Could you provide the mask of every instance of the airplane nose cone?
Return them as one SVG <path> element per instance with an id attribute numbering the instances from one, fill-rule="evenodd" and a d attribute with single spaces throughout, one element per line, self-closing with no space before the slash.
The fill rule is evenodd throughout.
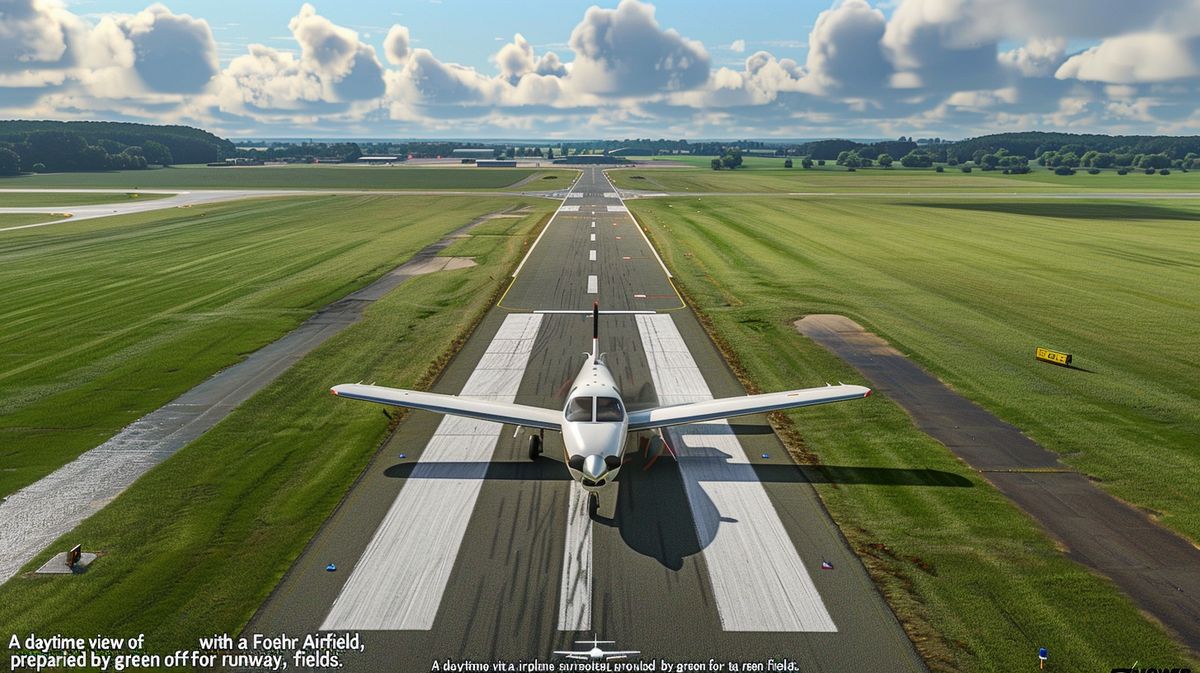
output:
<path id="1" fill-rule="evenodd" d="M 602 457 L 598 455 L 591 455 L 584 460 L 583 472 L 593 479 L 599 478 L 606 470 L 606 466 Z"/>

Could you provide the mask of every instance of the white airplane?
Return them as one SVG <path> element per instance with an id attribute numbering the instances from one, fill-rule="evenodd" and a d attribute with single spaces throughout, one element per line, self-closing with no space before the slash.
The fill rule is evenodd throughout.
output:
<path id="1" fill-rule="evenodd" d="M 869 397 L 871 389 L 856 385 L 838 385 L 710 400 L 627 412 L 619 390 L 599 349 L 599 307 L 593 305 L 593 350 L 587 354 L 561 411 L 512 403 L 461 398 L 457 396 L 360 384 L 340 384 L 330 390 L 336 396 L 538 429 L 540 433 L 530 436 L 529 457 L 535 461 L 541 453 L 544 430 L 561 432 L 565 447 L 565 460 L 569 473 L 589 494 L 589 513 L 594 516 L 599 503 L 599 493 L 613 484 L 621 467 L 628 433 L 693 423 Z"/>
<path id="2" fill-rule="evenodd" d="M 600 648 L 599 644 L 615 644 L 615 641 L 602 641 L 594 639 L 590 640 L 574 641 L 578 645 L 592 645 L 590 649 L 586 650 L 564 651 L 555 651 L 554 654 L 571 660 L 594 661 L 608 661 L 624 659 L 640 655 L 640 651 L 606 651 Z"/>

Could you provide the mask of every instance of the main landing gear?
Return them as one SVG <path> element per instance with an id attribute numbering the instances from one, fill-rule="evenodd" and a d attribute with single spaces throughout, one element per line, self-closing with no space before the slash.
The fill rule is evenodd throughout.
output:
<path id="1" fill-rule="evenodd" d="M 542 433 L 530 435 L 528 447 L 529 457 L 531 461 L 536 461 L 542 452 Z"/>

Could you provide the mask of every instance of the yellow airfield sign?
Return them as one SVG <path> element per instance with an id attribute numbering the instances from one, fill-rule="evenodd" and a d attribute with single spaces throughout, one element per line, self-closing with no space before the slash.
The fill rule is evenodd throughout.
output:
<path id="1" fill-rule="evenodd" d="M 1041 347 L 1037 347 L 1035 351 L 1036 359 L 1042 361 L 1064 366 L 1071 365 L 1072 355 L 1068 353 L 1060 352 Z"/>

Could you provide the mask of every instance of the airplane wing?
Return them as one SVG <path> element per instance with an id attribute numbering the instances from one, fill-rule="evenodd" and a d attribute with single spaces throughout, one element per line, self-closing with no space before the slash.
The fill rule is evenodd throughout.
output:
<path id="1" fill-rule="evenodd" d="M 629 413 L 629 431 L 643 430 L 733 417 L 869 397 L 871 389 L 856 385 L 839 385 L 702 401 L 656 408 Z"/>
<path id="2" fill-rule="evenodd" d="M 417 409 L 533 428 L 561 431 L 561 411 L 511 403 L 483 400 L 440 394 L 360 384 L 341 384 L 330 389 L 335 396 L 394 406 Z"/>

